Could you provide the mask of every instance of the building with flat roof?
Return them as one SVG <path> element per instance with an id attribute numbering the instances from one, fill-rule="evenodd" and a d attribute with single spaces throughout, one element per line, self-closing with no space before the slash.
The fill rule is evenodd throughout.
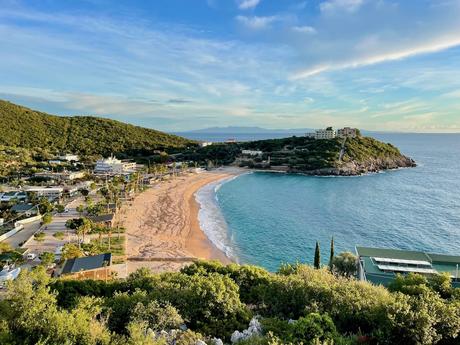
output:
<path id="1" fill-rule="evenodd" d="M 106 253 L 98 255 L 71 259 L 66 260 L 60 273 L 61 276 L 65 276 L 74 279 L 87 279 L 106 280 L 111 279 L 111 271 L 110 267 L 112 264 L 112 253 Z"/>
<path id="2" fill-rule="evenodd" d="M 342 138 L 356 138 L 358 135 L 358 130 L 355 128 L 345 127 L 341 129 L 338 129 L 337 132 L 337 137 Z"/>
<path id="3" fill-rule="evenodd" d="M 122 161 L 112 156 L 111 157 L 98 160 L 94 169 L 95 174 L 103 174 L 116 175 L 135 172 L 137 168 L 136 162 L 126 161 Z"/>
<path id="4" fill-rule="evenodd" d="M 85 177 L 85 172 L 83 171 L 72 171 L 54 172 L 47 171 L 43 172 L 39 172 L 34 174 L 35 177 L 39 177 L 58 181 L 71 181 L 76 179 L 80 179 Z"/>
<path id="5" fill-rule="evenodd" d="M 306 133 L 305 137 L 313 138 L 317 140 L 333 139 L 336 137 L 336 133 L 333 127 L 328 127 L 325 129 L 319 129 L 312 133 Z"/>
<path id="6" fill-rule="evenodd" d="M 242 150 L 242 154 L 244 155 L 253 156 L 260 156 L 264 153 L 262 151 L 258 150 Z"/>
<path id="7" fill-rule="evenodd" d="M 359 259 L 358 268 L 358 279 L 386 286 L 392 282 L 397 274 L 403 274 L 416 273 L 424 275 L 430 275 L 449 272 L 454 287 L 460 287 L 460 277 L 459 273 L 460 260 L 460 256 L 434 254 L 418 251 L 362 247 L 356 246 L 356 253 Z"/>

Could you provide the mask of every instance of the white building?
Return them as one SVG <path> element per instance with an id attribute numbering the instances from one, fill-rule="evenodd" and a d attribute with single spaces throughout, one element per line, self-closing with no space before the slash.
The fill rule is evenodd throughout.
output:
<path id="1" fill-rule="evenodd" d="M 25 192 L 35 193 L 37 197 L 43 197 L 47 198 L 52 199 L 60 198 L 61 197 L 64 190 L 62 187 L 41 187 L 31 186 L 27 186 L 23 188 Z"/>
<path id="2" fill-rule="evenodd" d="M 119 174 L 128 173 L 136 171 L 136 167 L 137 167 L 135 162 L 128 162 L 122 161 L 112 156 L 111 157 L 98 160 L 95 167 L 94 172 L 101 174 Z"/>
<path id="3" fill-rule="evenodd" d="M 259 150 L 242 150 L 242 154 L 244 155 L 255 156 L 259 156 L 263 154 L 263 152 Z"/>
<path id="4" fill-rule="evenodd" d="M 65 172 L 40 172 L 35 174 L 34 176 L 39 177 L 41 177 L 49 179 L 67 181 L 71 181 L 77 179 L 83 178 L 85 176 L 85 172 L 81 171 L 71 172 L 63 171 Z"/>
<path id="5" fill-rule="evenodd" d="M 330 139 L 332 139 L 336 137 L 336 133 L 332 127 L 328 127 L 325 129 L 319 129 L 317 130 L 313 133 L 306 133 L 306 137 L 313 138 L 317 140 Z"/>
<path id="6" fill-rule="evenodd" d="M 204 147 L 209 146 L 213 144 L 213 142 L 202 142 L 198 145 L 200 145 L 200 147 Z"/>
<path id="7" fill-rule="evenodd" d="M 75 161 L 75 162 L 79 161 L 79 156 L 74 154 L 64 154 L 59 156 L 58 159 L 64 161 Z"/>
<path id="8" fill-rule="evenodd" d="M 341 129 L 338 129 L 337 132 L 337 137 L 344 138 L 353 138 L 357 137 L 357 134 L 358 132 L 356 128 L 345 127 Z"/>

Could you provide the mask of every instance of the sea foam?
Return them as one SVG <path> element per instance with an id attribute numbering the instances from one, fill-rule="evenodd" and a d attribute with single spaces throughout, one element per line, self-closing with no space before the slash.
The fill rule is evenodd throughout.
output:
<path id="1" fill-rule="evenodd" d="M 228 257 L 233 260 L 238 261 L 231 238 L 228 231 L 228 227 L 224 217 L 219 206 L 218 201 L 217 193 L 221 186 L 237 177 L 235 176 L 208 184 L 200 189 L 195 194 L 195 198 L 200 206 L 198 216 L 201 228 L 212 243 Z"/>

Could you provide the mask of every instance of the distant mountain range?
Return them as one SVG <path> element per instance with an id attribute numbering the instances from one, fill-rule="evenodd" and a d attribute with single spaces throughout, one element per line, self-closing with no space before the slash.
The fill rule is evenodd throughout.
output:
<path id="1" fill-rule="evenodd" d="M 255 134 L 278 133 L 283 133 L 290 134 L 299 133 L 304 133 L 313 131 L 313 129 L 304 128 L 288 129 L 270 129 L 258 127 L 231 126 L 225 127 L 213 127 L 202 129 L 187 131 L 181 133 L 210 134 Z"/>

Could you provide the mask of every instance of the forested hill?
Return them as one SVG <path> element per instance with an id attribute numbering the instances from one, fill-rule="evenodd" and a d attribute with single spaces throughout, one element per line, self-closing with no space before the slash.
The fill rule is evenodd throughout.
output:
<path id="1" fill-rule="evenodd" d="M 0 145 L 20 147 L 28 149 L 41 148 L 50 151 L 60 151 L 84 154 L 100 154 L 107 155 L 111 153 L 128 153 L 145 152 L 155 149 L 168 149 L 181 148 L 194 143 L 190 140 L 158 131 L 127 124 L 113 120 L 89 116 L 64 117 L 51 115 L 20 106 L 7 101 L 0 100 Z"/>

